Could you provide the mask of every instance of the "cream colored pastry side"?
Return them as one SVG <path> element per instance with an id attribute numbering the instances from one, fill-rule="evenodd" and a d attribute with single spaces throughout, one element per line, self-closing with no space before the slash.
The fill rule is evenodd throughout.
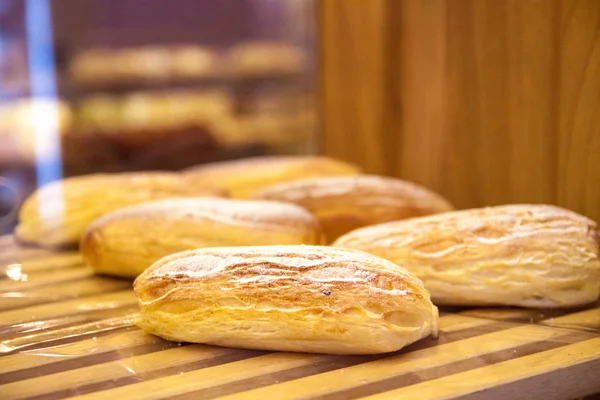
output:
<path id="1" fill-rule="evenodd" d="M 362 252 L 319 246 L 258 246 L 211 248 L 182 252 L 161 259 L 136 279 L 134 286 L 141 309 L 141 317 L 136 323 L 145 331 L 170 340 L 265 350 L 343 354 L 368 354 L 394 351 L 427 336 L 437 334 L 438 313 L 421 281 L 393 263 Z"/>
<path id="2" fill-rule="evenodd" d="M 439 195 L 419 185 L 398 179 L 371 175 L 359 175 L 342 177 L 320 177 L 301 179 L 277 184 L 266 188 L 255 194 L 254 198 L 291 202 L 302 206 L 317 216 L 326 234 L 328 241 L 332 242 L 340 236 L 352 230 L 365 226 L 413 217 L 438 213 L 453 210 L 453 206 Z"/>
<path id="3" fill-rule="evenodd" d="M 263 188 L 274 184 L 304 177 L 325 176 L 341 176 L 356 175 L 361 172 L 359 167 L 339 160 L 321 156 L 261 156 L 229 161 L 209 163 L 187 169 L 184 173 L 190 182 L 203 185 L 217 185 L 225 187 L 230 191 L 232 197 L 241 198 L 251 197 L 255 192 Z"/>
<path id="4" fill-rule="evenodd" d="M 95 174 L 68 178 L 50 183 L 41 187 L 25 200 L 19 214 L 19 223 L 15 231 L 15 235 L 18 241 L 53 248 L 77 245 L 84 231 L 92 221 L 109 212 L 130 205 L 151 200 L 177 196 L 219 196 L 226 195 L 227 191 L 221 188 L 196 185 L 191 185 L 178 174 L 165 172 L 141 172 L 139 173 Z"/>
<path id="5" fill-rule="evenodd" d="M 91 224 L 82 238 L 80 247 L 85 260 L 99 273 L 135 278 L 153 263 L 164 256 L 185 250 L 205 247 L 286 244 L 323 244 L 324 238 L 319 223 L 313 215 L 297 205 L 270 201 L 258 201 L 209 198 L 195 198 L 191 199 L 168 199 L 139 204 L 114 211 L 102 217 Z"/>
<path id="6" fill-rule="evenodd" d="M 596 223 L 578 214 L 555 206 L 521 204 L 458 211 L 367 227 L 349 233 L 336 241 L 333 246 L 362 250 L 385 258 L 404 267 L 422 279 L 436 305 L 506 305 L 543 308 L 568 307 L 586 304 L 598 300 L 600 287 L 599 235 Z"/>

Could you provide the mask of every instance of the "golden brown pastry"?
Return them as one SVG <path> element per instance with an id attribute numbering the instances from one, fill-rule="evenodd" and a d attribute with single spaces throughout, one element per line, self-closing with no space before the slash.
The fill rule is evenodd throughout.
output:
<path id="1" fill-rule="evenodd" d="M 319 223 L 313 215 L 296 205 L 270 201 L 258 201 L 209 198 L 195 198 L 191 199 L 170 199 L 155 201 L 123 208 L 108 214 L 93 222 L 87 230 L 82 239 L 80 248 L 85 259 L 97 272 L 128 277 L 136 277 L 153 263 L 162 257 L 185 250 L 207 247 L 224 246 L 239 246 L 285 244 L 322 244 L 324 239 Z"/>
<path id="2" fill-rule="evenodd" d="M 264 189 L 255 194 L 254 198 L 292 202 L 302 206 L 318 217 L 329 242 L 350 231 L 364 226 L 396 220 L 448 211 L 453 209 L 452 205 L 440 196 L 416 184 L 393 178 L 369 175 L 346 177 L 322 177 L 301 179 L 278 184 Z"/>
<path id="3" fill-rule="evenodd" d="M 282 42 L 254 41 L 250 41 L 235 45 L 229 50 L 228 59 L 229 69 L 232 76 L 240 78 L 280 74 L 291 74 L 301 72 L 305 66 L 305 55 L 302 48 L 289 43 Z"/>
<path id="4" fill-rule="evenodd" d="M 114 69 L 117 68 L 116 55 L 115 51 L 107 48 L 99 48 L 85 51 L 75 54 L 69 66 L 70 77 L 78 84 L 97 84 L 108 82 L 114 79 Z"/>
<path id="5" fill-rule="evenodd" d="M 352 164 L 322 156 L 261 156 L 229 161 L 210 163 L 190 168 L 185 171 L 187 178 L 192 182 L 198 184 L 223 186 L 229 189 L 232 197 L 243 198 L 249 197 L 258 190 L 277 183 L 305 177 L 330 176 L 344 176 L 360 174 L 360 168 Z"/>
<path id="6" fill-rule="evenodd" d="M 139 172 L 141 173 L 97 174 L 67 178 L 44 185 L 27 198 L 21 208 L 19 215 L 19 223 L 15 231 L 15 235 L 19 242 L 37 244 L 44 247 L 60 247 L 76 245 L 87 226 L 95 219 L 113 210 L 141 202 L 169 197 L 197 196 L 208 195 L 220 196 L 227 194 L 223 188 L 191 185 L 178 174 L 165 172 Z"/>
<path id="7" fill-rule="evenodd" d="M 161 259 L 136 279 L 134 286 L 141 308 L 141 316 L 137 323 L 145 331 L 170 340 L 205 343 L 224 346 L 267 350 L 343 354 L 369 354 L 395 351 L 430 334 L 437 335 L 438 313 L 421 281 L 399 266 L 366 253 L 323 246 L 256 246 L 211 248 L 182 252 Z"/>
<path id="8" fill-rule="evenodd" d="M 368 227 L 354 231 L 338 239 L 333 246 L 363 250 L 387 259 L 404 267 L 422 279 L 437 305 L 508 305 L 546 308 L 575 306 L 592 302 L 598 299 L 600 286 L 599 237 L 597 224 L 581 215 L 558 207 L 546 205 L 507 205 L 447 213 Z"/>
<path id="9" fill-rule="evenodd" d="M 182 45 L 173 48 L 170 59 L 171 61 L 173 72 L 176 78 L 198 78 L 215 76 L 219 74 L 219 58 L 216 52 L 210 48 L 201 46 L 191 45 Z"/>

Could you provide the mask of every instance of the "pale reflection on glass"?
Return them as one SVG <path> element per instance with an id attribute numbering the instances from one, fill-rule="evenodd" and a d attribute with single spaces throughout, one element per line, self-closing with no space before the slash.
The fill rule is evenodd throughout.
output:
<path id="1" fill-rule="evenodd" d="M 56 78 L 50 6 L 49 0 L 26 0 L 26 26 L 28 49 L 28 62 L 30 78 L 31 104 L 31 113 L 30 120 L 33 126 L 35 142 L 36 177 L 38 186 L 60 179 L 62 175 L 62 169 L 58 112 L 57 102 L 53 101 L 57 98 Z M 38 206 L 40 214 L 43 218 L 53 219 L 62 217 L 63 205 L 62 188 L 57 185 Z M 52 213 L 47 206 L 51 205 Z"/>

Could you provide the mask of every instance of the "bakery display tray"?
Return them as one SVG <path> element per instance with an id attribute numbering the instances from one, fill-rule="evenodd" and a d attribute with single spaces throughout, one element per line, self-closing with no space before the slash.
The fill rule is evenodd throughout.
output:
<path id="1" fill-rule="evenodd" d="M 76 252 L 53 252 L 32 248 L 18 248 L 10 236 L 0 237 L 0 399 L 58 399 L 75 397 L 85 399 L 329 399 L 431 399 L 435 398 L 488 399 L 571 399 L 600 392 L 600 303 L 573 310 L 533 310 L 514 308 L 441 308 L 439 339 L 427 338 L 396 353 L 373 356 L 343 356 L 268 352 L 169 342 L 144 333 L 132 324 L 138 310 L 130 281 L 96 276 Z"/>

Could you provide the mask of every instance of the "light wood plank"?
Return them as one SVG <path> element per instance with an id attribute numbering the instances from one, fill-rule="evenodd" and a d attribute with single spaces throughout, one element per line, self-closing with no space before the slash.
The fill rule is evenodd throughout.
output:
<path id="1" fill-rule="evenodd" d="M 44 249 L 36 248 L 30 248 L 12 247 L 14 248 L 2 249 L 0 252 L 0 265 L 10 264 L 15 263 L 21 263 L 25 261 L 32 261 L 38 259 L 42 259 L 46 257 L 55 255 L 56 253 Z"/>
<path id="2" fill-rule="evenodd" d="M 50 269 L 55 270 L 63 268 L 69 268 L 83 264 L 83 259 L 79 253 L 60 253 L 58 254 L 52 254 L 40 259 L 34 260 L 28 260 L 18 263 L 22 272 L 28 274 Z M 10 266 L 15 263 L 5 264 L 4 265 L 0 264 L 0 275 L 5 275 Z"/>
<path id="3" fill-rule="evenodd" d="M 534 325 L 527 325 L 470 338 L 367 363 L 340 369 L 255 390 L 224 397 L 223 400 L 244 399 L 250 400 L 257 399 L 275 398 L 283 400 L 288 399 L 322 396 L 331 393 L 356 387 L 409 373 L 417 373 L 422 370 L 445 365 L 468 359 L 475 359 L 483 355 L 543 340 L 547 340 L 564 335 L 565 331 Z"/>
<path id="4" fill-rule="evenodd" d="M 66 359 L 70 360 L 87 356 L 100 354 L 112 351 L 117 351 L 132 347 L 161 342 L 163 340 L 153 335 L 147 334 L 140 330 L 126 332 L 121 332 L 96 338 L 92 338 L 66 344 L 22 351 L 18 354 L 5 356 L 0 364 L 0 374 L 3 374 L 36 367 L 40 367 L 62 361 Z"/>
<path id="5" fill-rule="evenodd" d="M 600 4 L 598 0 L 401 0 L 371 1 L 327 0 L 322 8 L 323 149 L 325 154 L 359 163 L 372 173 L 389 174 L 420 183 L 439 192 L 460 208 L 510 203 L 546 203 L 560 205 L 600 221 L 600 161 L 596 155 L 600 152 L 600 128 L 597 111 L 600 107 Z"/>
<path id="6" fill-rule="evenodd" d="M 561 0 L 562 27 L 558 31 L 558 40 L 557 47 L 561 48 L 560 69 L 556 79 L 560 86 L 560 97 L 558 101 L 558 164 L 556 188 L 559 204 L 588 216 L 596 221 L 600 221 L 600 162 L 598 156 L 600 152 L 600 127 L 598 110 L 600 106 L 600 4 L 597 0 Z"/>
<path id="7" fill-rule="evenodd" d="M 321 70 L 323 89 L 322 107 L 326 117 L 323 121 L 323 149 L 326 154 L 342 159 L 348 159 L 361 165 L 370 173 L 391 174 L 391 163 L 393 155 L 393 135 L 388 130 L 390 116 L 387 95 L 387 88 L 390 83 L 387 74 L 388 62 L 387 55 L 388 27 L 387 18 L 389 13 L 387 0 L 329 0 L 319 2 L 321 19 Z"/>
<path id="8" fill-rule="evenodd" d="M 557 318 L 554 318 L 540 322 L 546 325 L 566 328 L 579 329 L 596 330 L 600 334 L 600 308 L 593 308 L 593 309 L 582 311 Z"/>
<path id="9" fill-rule="evenodd" d="M 71 314 L 82 313 L 89 311 L 102 310 L 108 310 L 135 304 L 137 303 L 136 297 L 132 290 L 126 290 L 118 292 L 59 302 L 10 311 L 0 312 L 0 326 L 7 325 L 19 324 L 59 317 L 67 316 Z"/>
<path id="10" fill-rule="evenodd" d="M 11 274 L 11 278 L 6 280 L 0 281 L 0 293 L 13 292 L 17 292 L 41 286 L 53 284 L 58 284 L 65 281 L 69 281 L 86 278 L 94 275 L 92 268 L 88 266 L 84 266 L 73 268 L 53 270 L 38 272 L 31 274 L 22 272 L 19 264 L 14 264 L 12 271 L 6 274 Z"/>
<path id="11" fill-rule="evenodd" d="M 21 308 L 40 304 L 66 300 L 72 298 L 78 298 L 103 293 L 127 289 L 131 287 L 131 282 L 123 280 L 114 279 L 99 277 L 93 277 L 88 279 L 64 282 L 24 291 L 0 293 L 0 311 L 4 311 L 17 308 Z"/>
<path id="12" fill-rule="evenodd" d="M 597 376 L 600 371 L 600 337 L 507 361 L 428 381 L 422 383 L 364 398 L 365 400 L 410 399 L 416 398 L 424 400 L 433 399 L 448 399 L 471 394 L 484 390 L 490 390 L 486 395 L 491 396 L 494 387 L 533 377 L 547 373 L 592 361 L 598 361 L 593 366 L 595 373 L 588 377 Z M 596 379 L 583 379 L 570 382 L 560 381 L 543 381 L 546 386 L 537 388 L 545 393 L 544 399 L 559 399 L 590 394 L 600 391 L 600 382 Z M 512 393 L 511 399 L 527 399 L 533 393 L 541 393 L 530 386 L 521 389 L 517 386 Z"/>
<path id="13" fill-rule="evenodd" d="M 475 308 L 460 312 L 461 315 L 471 316 L 473 317 L 500 320 L 525 320 L 532 321 L 544 318 L 542 311 L 534 309 L 503 308 Z"/>
<path id="14" fill-rule="evenodd" d="M 82 341 L 32 350 L 22 350 L 17 354 L 3 357 L 3 363 L 0 367 L 0 374 L 30 368 L 37 365 L 42 366 L 62 361 L 66 357 L 70 359 L 93 354 L 100 354 L 105 352 L 157 342 L 162 340 L 155 336 L 146 334 L 139 330 L 130 332 L 118 333 L 100 337 L 96 339 L 87 339 Z M 472 329 L 491 324 L 493 321 L 457 315 L 448 315 L 440 319 L 440 330 L 444 333 L 449 333 L 464 330 Z M 22 337 L 9 342 L 4 342 L 4 346 L 18 349 L 28 342 L 27 337 Z M 74 327 L 78 330 L 86 330 L 79 327 Z M 96 326 L 103 323 L 93 323 Z M 56 337 L 55 333 L 50 337 Z M 34 335 L 39 339 L 40 335 Z"/>
<path id="15" fill-rule="evenodd" d="M 236 350 L 209 346 L 195 345 L 171 349 L 162 351 L 81 368 L 11 383 L 0 386 L 0 391 L 4 399 L 17 399 L 25 397 L 41 396 L 48 393 L 63 391 L 74 388 L 100 382 L 116 380 L 129 377 L 137 377 L 141 379 L 148 374 L 163 369 L 178 367 L 188 364 L 212 359 L 224 354 L 233 352 Z"/>
<path id="16" fill-rule="evenodd" d="M 72 398 L 84 400 L 114 398 L 133 400 L 146 400 L 167 398 L 191 391 L 223 385 L 255 377 L 274 373 L 333 359 L 334 356 L 282 353 L 274 353 L 266 355 L 212 367 L 148 381 L 109 390 L 97 392 Z"/>
<path id="17" fill-rule="evenodd" d="M 116 310 L 112 309 L 106 310 L 99 310 L 91 313 L 75 316 L 69 316 L 62 319 L 45 321 L 41 324 L 32 323 L 31 326 L 25 326 L 28 330 L 23 334 L 22 332 L 18 335 L 0 342 L 0 353 L 10 353 L 16 351 L 21 351 L 33 346 L 37 346 L 69 338 L 74 338 L 96 334 L 122 328 L 134 326 L 134 321 L 140 316 L 136 309 L 127 308 Z"/>
<path id="18" fill-rule="evenodd" d="M 390 42 L 390 57 L 393 61 L 393 69 L 389 72 L 394 76 L 388 81 L 394 105 L 400 105 L 389 128 L 396 138 L 395 145 L 394 174 L 416 182 L 425 184 L 435 190 L 444 191 L 447 174 L 440 174 L 446 160 L 447 145 L 444 140 L 447 131 L 445 114 L 448 98 L 446 90 L 447 28 L 447 5 L 445 0 L 405 0 L 401 1 L 390 1 L 391 13 L 390 18 L 399 23 L 395 24 L 397 32 Z"/>

